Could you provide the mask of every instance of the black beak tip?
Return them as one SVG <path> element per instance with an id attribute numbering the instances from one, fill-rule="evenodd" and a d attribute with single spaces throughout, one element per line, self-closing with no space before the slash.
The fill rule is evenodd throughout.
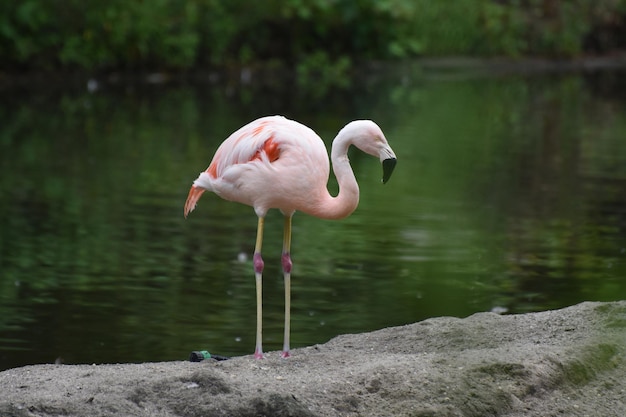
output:
<path id="1" fill-rule="evenodd" d="M 389 158 L 382 161 L 383 169 L 383 176 L 382 180 L 383 184 L 387 182 L 391 176 L 392 173 L 395 167 L 397 162 L 397 158 Z"/>

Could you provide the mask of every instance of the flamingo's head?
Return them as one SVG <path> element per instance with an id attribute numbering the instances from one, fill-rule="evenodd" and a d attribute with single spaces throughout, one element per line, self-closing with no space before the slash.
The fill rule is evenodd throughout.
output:
<path id="1" fill-rule="evenodd" d="M 370 120 L 357 120 L 346 125 L 340 134 L 343 132 L 351 137 L 351 142 L 362 151 L 378 158 L 382 164 L 383 168 L 383 175 L 382 182 L 386 183 L 391 176 L 396 165 L 397 161 L 396 155 L 388 143 L 386 138 L 379 126 L 374 122 Z"/>

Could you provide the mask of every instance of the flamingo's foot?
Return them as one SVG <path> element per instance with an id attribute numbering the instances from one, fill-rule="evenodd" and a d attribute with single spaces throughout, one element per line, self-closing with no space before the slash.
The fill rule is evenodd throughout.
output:
<path id="1" fill-rule="evenodd" d="M 284 359 L 291 357 L 290 351 L 286 350 L 288 351 L 282 351 L 281 354 L 281 358 L 285 358 Z"/>
<path id="2" fill-rule="evenodd" d="M 256 350 L 255 348 L 254 358 L 257 359 L 264 359 L 264 357 L 263 353 L 261 349 L 257 348 Z"/>

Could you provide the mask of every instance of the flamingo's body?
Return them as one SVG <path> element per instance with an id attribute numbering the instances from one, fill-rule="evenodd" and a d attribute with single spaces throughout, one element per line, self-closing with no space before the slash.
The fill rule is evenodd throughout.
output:
<path id="1" fill-rule="evenodd" d="M 259 219 L 254 259 L 257 288 L 257 335 L 255 357 L 263 357 L 261 341 L 261 277 L 263 266 L 261 252 L 264 218 L 269 209 L 276 208 L 285 215 L 285 229 L 283 246 L 282 263 L 285 279 L 285 338 L 282 356 L 289 357 L 290 274 L 292 263 L 290 258 L 291 218 L 296 210 L 324 219 L 340 219 L 352 213 L 358 205 L 359 189 L 347 157 L 348 147 L 353 144 L 363 151 L 379 158 L 384 168 L 383 182 L 387 181 L 395 165 L 396 157 L 380 128 L 373 121 L 365 120 L 351 122 L 340 131 L 333 142 L 331 156 L 333 167 L 339 186 L 339 194 L 335 197 L 331 196 L 326 187 L 329 176 L 329 161 L 324 143 L 314 131 L 299 123 L 280 116 L 259 118 L 237 130 L 221 144 L 207 170 L 201 173 L 191 188 L 184 209 L 185 217 L 191 212 L 204 191 L 212 191 L 224 199 L 249 205 L 253 207 Z"/>

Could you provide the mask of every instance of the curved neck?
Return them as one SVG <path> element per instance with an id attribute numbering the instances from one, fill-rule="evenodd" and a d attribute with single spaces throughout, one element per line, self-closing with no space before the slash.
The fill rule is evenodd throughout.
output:
<path id="1" fill-rule="evenodd" d="M 359 188 L 348 159 L 347 152 L 351 142 L 350 138 L 339 132 L 332 145 L 331 154 L 331 161 L 334 173 L 337 179 L 339 187 L 339 192 L 336 197 L 331 196 L 327 189 L 324 189 L 319 202 L 315 210 L 310 213 L 318 217 L 326 219 L 340 219 L 346 217 L 352 213 L 358 205 L 359 199 Z"/>

